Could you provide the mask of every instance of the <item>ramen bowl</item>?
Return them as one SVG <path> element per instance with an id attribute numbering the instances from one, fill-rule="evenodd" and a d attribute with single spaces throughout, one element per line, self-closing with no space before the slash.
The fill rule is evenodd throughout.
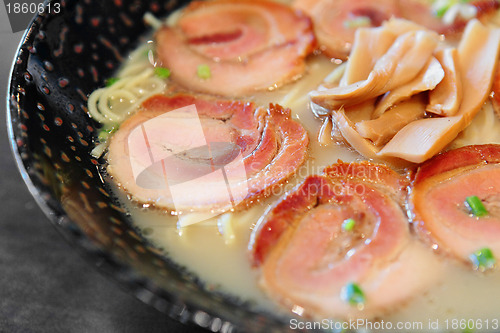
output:
<path id="1" fill-rule="evenodd" d="M 146 40 L 143 36 L 151 30 L 143 21 L 144 14 L 148 11 L 161 18 L 187 3 L 182 1 L 139 1 L 131 0 L 109 1 L 74 1 L 62 0 L 52 2 L 45 12 L 35 17 L 22 39 L 13 64 L 8 95 L 8 123 L 10 140 L 18 165 L 30 191 L 56 229 L 72 244 L 83 251 L 91 261 L 141 300 L 169 316 L 184 323 L 193 323 L 216 332 L 253 331 L 282 331 L 287 329 L 286 319 L 269 313 L 261 313 L 242 301 L 211 290 L 197 278 L 165 257 L 135 230 L 130 217 L 113 195 L 111 186 L 98 170 L 102 161 L 92 157 L 91 153 L 100 125 L 89 117 L 86 110 L 87 100 L 90 93 L 105 84 L 105 80 L 113 74 L 129 52 Z M 57 12 L 49 9 L 60 8 Z"/>
<path id="2" fill-rule="evenodd" d="M 118 0 L 102 2 L 58 0 L 35 18 L 23 38 L 13 65 L 8 99 L 10 139 L 18 164 L 31 192 L 55 227 L 96 265 L 141 300 L 180 322 L 197 325 L 215 332 L 278 332 L 319 327 L 338 331 L 364 317 L 375 321 L 360 325 L 369 330 L 384 322 L 428 322 L 451 323 L 454 318 L 473 318 L 494 323 L 500 303 L 491 291 L 500 289 L 498 270 L 483 272 L 495 266 L 494 253 L 500 246 L 487 221 L 497 224 L 498 190 L 494 193 L 492 216 L 476 215 L 468 200 L 491 190 L 489 167 L 497 176 L 500 151 L 500 125 L 490 93 L 498 58 L 500 34 L 477 20 L 469 20 L 456 50 L 454 42 L 424 29 L 401 35 L 385 29 L 365 30 L 367 38 L 383 30 L 396 38 L 382 58 L 381 64 L 396 63 L 400 54 L 406 66 L 411 72 L 399 71 L 401 82 L 411 79 L 411 92 L 420 89 L 420 74 L 431 73 L 436 87 L 445 76 L 442 64 L 431 55 L 445 47 L 460 60 L 457 72 L 475 74 L 462 81 L 464 96 L 459 115 L 448 119 L 426 115 L 428 90 L 407 99 L 417 131 L 391 130 L 397 147 L 404 147 L 400 160 L 369 161 L 372 149 L 357 152 L 338 142 L 341 134 L 352 138 L 351 126 L 341 111 L 327 111 L 345 100 L 320 87 L 341 80 L 341 68 L 353 68 L 365 58 L 352 56 L 345 67 L 322 52 L 312 52 L 316 45 L 310 18 L 281 5 L 249 11 L 269 17 L 278 6 L 297 20 L 301 43 L 286 40 L 277 46 L 272 38 L 256 49 L 271 44 L 272 52 L 257 52 L 246 58 L 232 58 L 226 42 L 235 37 L 236 44 L 242 44 L 239 31 L 219 32 L 222 13 L 209 8 L 214 2 L 190 6 L 180 15 L 174 15 L 187 1 L 157 1 Z M 449 196 L 437 176 L 419 183 L 421 170 L 442 170 L 439 163 L 455 166 L 456 173 L 474 168 L 460 162 L 469 159 L 476 169 L 451 184 L 465 190 Z M 427 142 L 422 123 L 443 124 L 439 142 L 416 154 L 403 143 Z M 190 59 L 182 40 L 202 49 L 222 46 L 216 56 Z M 261 72 L 280 73 L 280 79 L 262 91 Z M 361 110 L 365 120 L 372 120 L 377 99 L 367 87 L 370 108 Z M 203 31 L 192 39 L 175 30 L 184 24 Z M 478 115 L 453 143 L 449 133 L 459 130 L 476 111 Z M 435 220 L 455 221 L 463 217 L 462 227 L 440 228 Z M 355 39 L 353 53 L 360 55 L 371 40 Z M 155 51 L 149 41 L 165 17 L 172 26 L 157 30 Z M 449 143 L 451 150 L 431 159 L 436 146 Z M 406 29 L 409 22 L 394 18 L 387 25 Z M 485 188 L 454 185 L 463 180 L 474 185 L 479 176 Z M 469 229 L 477 233 L 476 242 L 460 239 Z M 304 77 L 290 85 L 283 78 L 298 79 L 294 71 L 304 69 Z M 418 36 L 427 36 L 415 44 L 421 52 L 407 51 Z M 273 71 L 280 62 L 293 72 Z M 245 102 L 219 100 L 245 95 Z M 261 29 L 261 21 L 252 17 L 248 21 Z M 446 241 L 433 234 L 445 229 Z M 419 55 L 417 67 L 407 53 Z M 239 157 L 256 156 L 251 165 Z M 359 134 L 354 142 L 370 143 Z M 212 14 L 207 17 L 195 12 L 196 8 Z M 393 78 L 389 74 L 380 76 L 382 83 Z M 350 103 L 361 105 L 355 93 Z M 195 223 L 209 215 L 209 220 L 191 227 Z M 215 34 L 204 29 L 213 23 Z M 310 321 L 321 318 L 335 318 L 340 320 Z M 450 208 L 442 210 L 443 197 Z M 288 20 L 281 26 L 289 33 Z M 457 295 L 468 301 L 455 302 Z M 230 85 L 236 76 L 239 86 Z M 106 142 L 118 125 L 120 129 Z M 232 8 L 225 13 L 240 13 Z M 391 161 L 400 166 L 396 172 Z M 196 118 L 197 107 L 203 108 Z"/>

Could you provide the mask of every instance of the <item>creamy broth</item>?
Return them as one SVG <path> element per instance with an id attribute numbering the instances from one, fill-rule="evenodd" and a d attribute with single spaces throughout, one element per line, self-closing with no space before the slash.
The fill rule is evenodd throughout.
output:
<path id="1" fill-rule="evenodd" d="M 268 298 L 258 286 L 258 271 L 252 268 L 249 258 L 248 245 L 252 229 L 268 208 L 285 193 L 291 190 L 308 175 L 321 173 L 323 168 L 334 163 L 339 159 L 349 162 L 363 159 L 358 153 L 344 145 L 333 142 L 326 145 L 318 142 L 318 136 L 322 123 L 311 111 L 307 93 L 317 87 L 338 65 L 320 55 L 309 57 L 307 73 L 298 81 L 271 92 L 257 94 L 250 99 L 263 106 L 271 102 L 291 108 L 294 119 L 298 120 L 307 130 L 310 138 L 309 157 L 304 166 L 273 195 L 268 198 L 259 200 L 247 210 L 222 215 L 203 222 L 180 228 L 177 217 L 138 206 L 129 202 L 122 192 L 116 192 L 128 209 L 136 226 L 146 239 L 163 251 L 166 256 L 204 281 L 208 289 L 216 290 L 249 302 L 259 309 L 266 311 L 289 313 L 289 309 L 284 309 Z M 417 326 L 415 330 L 426 331 L 430 329 L 429 322 L 439 321 L 439 331 L 462 331 L 452 326 L 452 319 L 483 319 L 483 326 L 489 320 L 490 330 L 494 330 L 492 319 L 499 319 L 500 301 L 500 272 L 496 271 L 485 274 L 475 272 L 461 263 L 440 253 L 434 253 L 430 246 L 413 237 L 413 246 L 424 261 L 423 269 L 436 276 L 436 282 L 424 293 L 413 298 L 407 303 L 389 312 L 381 320 L 393 322 L 409 322 L 422 323 L 422 328 Z M 450 148 L 479 143 L 500 143 L 500 122 L 488 102 L 476 117 L 470 126 L 451 143 Z M 126 71 L 135 66 L 148 66 L 148 59 L 143 56 L 144 50 L 135 52 L 121 70 Z M 429 254 L 432 258 L 429 263 L 425 261 Z"/>

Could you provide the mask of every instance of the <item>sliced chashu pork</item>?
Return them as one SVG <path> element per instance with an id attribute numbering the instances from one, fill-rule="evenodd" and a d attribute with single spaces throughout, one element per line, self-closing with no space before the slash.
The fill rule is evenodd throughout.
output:
<path id="1" fill-rule="evenodd" d="M 354 0 L 326 1 L 296 0 L 294 6 L 308 13 L 313 18 L 315 31 L 320 47 L 328 56 L 341 59 L 346 59 L 351 49 L 356 29 L 360 26 L 378 26 L 384 21 L 393 16 L 399 16 L 399 6 L 397 0 L 385 0 L 376 2 L 369 0 Z"/>
<path id="2" fill-rule="evenodd" d="M 497 259 L 500 255 L 500 145 L 479 145 L 477 146 L 467 146 L 438 155 L 420 166 L 413 179 L 409 204 L 416 226 L 423 238 L 437 244 L 440 250 L 470 264 L 470 256 L 480 249 L 489 248 Z M 487 216 L 478 217 L 471 212 L 466 203 L 466 197 L 477 196 L 488 212 Z"/>
<path id="3" fill-rule="evenodd" d="M 175 26 L 163 26 L 155 35 L 157 53 L 161 65 L 170 69 L 172 79 L 182 86 L 197 91 L 227 96 L 238 96 L 251 94 L 258 90 L 273 89 L 298 78 L 305 71 L 305 58 L 314 48 L 315 40 L 310 19 L 298 11 L 292 9 L 288 6 L 270 1 L 259 0 L 255 1 L 245 0 L 218 0 L 206 2 L 193 2 L 184 10 Z M 197 76 L 199 65 L 209 66 L 209 75 L 202 77 Z"/>
<path id="4" fill-rule="evenodd" d="M 307 153 L 308 137 L 304 128 L 290 117 L 290 110 L 272 104 L 267 110 L 250 102 L 220 100 L 183 94 L 171 96 L 157 95 L 145 101 L 140 110 L 125 121 L 111 139 L 108 154 L 108 171 L 119 186 L 138 202 L 181 213 L 223 212 L 251 202 L 260 196 L 267 195 L 269 191 L 292 175 L 305 160 Z"/>
<path id="5" fill-rule="evenodd" d="M 250 247 L 254 264 L 259 267 L 261 274 L 260 283 L 269 295 L 286 306 L 300 310 L 303 315 L 342 319 L 371 318 L 400 305 L 413 295 L 425 289 L 439 271 L 430 251 L 420 246 L 410 235 L 408 220 L 401 206 L 404 201 L 406 180 L 385 166 L 368 163 L 355 163 L 349 164 L 340 162 L 327 168 L 322 175 L 308 177 L 302 184 L 276 204 L 258 223 L 252 235 Z M 351 299 L 346 291 L 354 286 L 361 290 L 361 299 Z M 353 218 L 354 224 L 347 228 L 344 223 Z"/>

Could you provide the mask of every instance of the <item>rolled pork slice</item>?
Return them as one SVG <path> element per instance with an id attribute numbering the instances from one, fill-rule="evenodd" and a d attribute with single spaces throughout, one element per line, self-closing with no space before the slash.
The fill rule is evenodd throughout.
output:
<path id="1" fill-rule="evenodd" d="M 110 140 L 107 170 L 119 187 L 128 193 L 134 201 L 181 214 L 186 213 L 219 213 L 243 207 L 264 196 L 291 176 L 305 160 L 307 155 L 308 137 L 304 128 L 297 122 L 291 119 L 290 110 L 273 104 L 266 108 L 257 106 L 251 102 L 225 100 L 184 94 L 171 96 L 157 95 L 145 101 L 140 110 L 124 122 Z"/>
<path id="2" fill-rule="evenodd" d="M 293 9 L 288 6 L 270 1 L 259 0 L 255 1 L 218 0 L 206 2 L 194 1 L 184 10 L 175 26 L 165 26 L 159 29 L 155 36 L 157 54 L 162 66 L 167 67 L 171 70 L 171 78 L 185 88 L 200 92 L 232 97 L 249 95 L 261 90 L 271 90 L 300 77 L 305 70 L 305 57 L 315 49 L 315 40 L 310 19 L 299 11 Z M 198 72 L 201 65 L 205 69 L 202 75 Z"/>
<path id="3" fill-rule="evenodd" d="M 485 249 L 489 249 L 495 257 L 500 256 L 500 240 L 498 236 L 500 232 L 500 145 L 489 144 L 463 147 L 443 153 L 429 160 L 419 167 L 412 182 L 411 193 L 409 200 L 409 206 L 417 229 L 422 237 L 430 242 L 443 253 L 451 255 L 473 267 L 477 264 L 476 252 Z M 468 202 L 473 196 L 477 198 L 488 213 L 482 215 L 473 210 Z"/>
<path id="4" fill-rule="evenodd" d="M 373 318 L 402 305 L 415 294 L 423 291 L 436 279 L 439 269 L 434 255 L 411 236 L 408 220 L 402 207 L 405 195 L 406 179 L 387 167 L 366 162 L 349 164 L 340 162 L 327 168 L 323 175 L 310 176 L 303 183 L 274 206 L 259 222 L 252 235 L 250 249 L 254 265 L 261 271 L 260 285 L 274 299 L 304 316 L 342 319 Z"/>

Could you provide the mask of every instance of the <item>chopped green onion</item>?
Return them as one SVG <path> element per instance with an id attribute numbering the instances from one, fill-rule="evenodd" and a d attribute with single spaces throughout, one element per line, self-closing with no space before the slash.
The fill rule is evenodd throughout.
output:
<path id="1" fill-rule="evenodd" d="M 475 331 L 474 326 L 473 324 L 469 324 L 469 321 L 466 328 L 462 330 L 462 333 L 474 333 Z"/>
<path id="2" fill-rule="evenodd" d="M 199 78 L 204 79 L 209 79 L 211 76 L 211 71 L 209 66 L 205 64 L 201 64 L 203 65 L 199 65 L 197 69 L 197 74 Z"/>
<path id="3" fill-rule="evenodd" d="M 355 306 L 362 305 L 365 303 L 365 296 L 361 288 L 355 283 L 350 283 L 348 284 L 342 288 L 341 295 L 341 299 L 350 304 Z"/>
<path id="4" fill-rule="evenodd" d="M 435 16 L 439 18 L 443 18 L 447 11 L 453 6 L 457 3 L 457 0 L 434 0 L 432 6 L 433 11 Z"/>
<path id="5" fill-rule="evenodd" d="M 352 231 L 354 228 L 356 223 L 354 219 L 350 218 L 344 220 L 342 224 L 342 229 L 345 231 Z"/>
<path id="6" fill-rule="evenodd" d="M 100 142 L 101 142 L 105 141 L 108 137 L 110 133 L 111 132 L 109 132 L 105 130 L 101 130 L 99 133 L 98 137 L 99 141 Z"/>
<path id="7" fill-rule="evenodd" d="M 109 125 L 100 129 L 98 137 L 99 142 L 103 142 L 107 140 L 110 135 L 115 132 L 118 128 L 118 126 L 116 125 Z"/>
<path id="8" fill-rule="evenodd" d="M 370 26 L 371 24 L 371 20 L 369 17 L 365 16 L 360 16 L 353 19 L 347 20 L 346 19 L 343 23 L 344 28 L 354 28 Z"/>
<path id="9" fill-rule="evenodd" d="M 110 87 L 111 86 L 118 81 L 119 81 L 119 78 L 113 77 L 115 78 L 110 78 L 105 81 L 106 87 Z"/>
<path id="10" fill-rule="evenodd" d="M 435 11 L 435 13 L 436 17 L 441 18 L 443 17 L 446 12 L 450 7 L 451 6 L 444 6 L 439 8 Z"/>
<path id="11" fill-rule="evenodd" d="M 465 201 L 466 205 L 474 216 L 481 217 L 488 215 L 488 212 L 484 206 L 481 200 L 476 196 L 468 196 Z"/>
<path id="12" fill-rule="evenodd" d="M 155 75 L 161 79 L 166 79 L 170 76 L 171 72 L 170 69 L 163 67 L 155 67 L 154 71 Z"/>
<path id="13" fill-rule="evenodd" d="M 484 248 L 475 252 L 469 256 L 469 257 L 473 264 L 475 269 L 480 269 L 478 270 L 485 271 L 486 269 L 490 269 L 494 267 L 496 263 L 496 260 L 492 252 L 489 248 Z"/>
<path id="14" fill-rule="evenodd" d="M 432 6 L 435 16 L 439 18 L 443 18 L 448 10 L 457 5 L 463 5 L 467 4 L 471 2 L 471 0 L 434 0 L 434 4 Z"/>

